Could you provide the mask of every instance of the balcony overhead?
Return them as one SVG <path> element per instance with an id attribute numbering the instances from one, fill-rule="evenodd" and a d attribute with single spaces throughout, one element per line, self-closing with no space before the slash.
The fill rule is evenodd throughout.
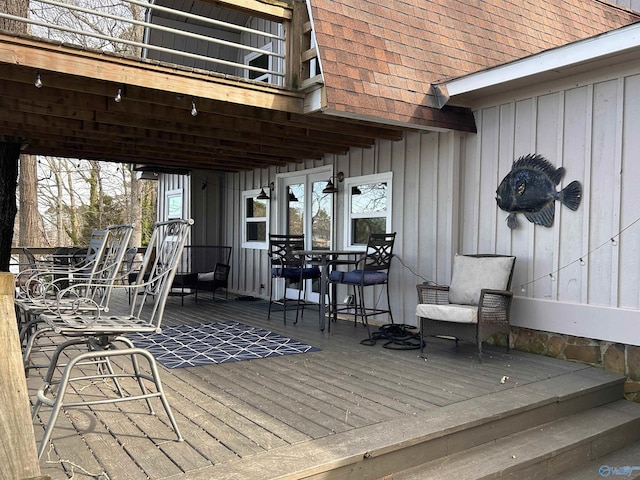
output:
<path id="1" fill-rule="evenodd" d="M 336 118 L 304 114 L 304 94 L 254 81 L 244 81 L 210 73 L 138 61 L 39 40 L 0 35 L 0 132 L 2 140 L 24 142 L 24 153 L 75 158 L 233 171 L 264 167 L 321 158 L 325 153 L 343 153 L 353 146 L 370 147 L 377 138 L 401 139 L 402 128 Z M 35 82 L 38 74 L 42 85 L 37 89 Z"/>
<path id="2" fill-rule="evenodd" d="M 29 19 L 0 12 L 0 22 L 28 24 L 31 35 L 0 31 L 0 141 L 22 142 L 24 153 L 123 162 L 171 168 L 196 168 L 235 171 L 320 159 L 327 154 L 343 154 L 353 147 L 369 148 L 377 140 L 399 140 L 406 131 L 421 129 L 475 132 L 474 116 L 468 108 L 444 105 L 434 84 L 610 30 L 637 21 L 638 15 L 594 1 L 572 0 L 550 14 L 545 5 L 527 4 L 530 15 L 555 34 L 541 39 L 537 22 L 523 26 L 519 16 L 492 17 L 488 8 L 517 8 L 491 0 L 485 7 L 474 6 L 474 15 L 462 15 L 467 2 L 458 2 L 458 10 L 446 8 L 446 0 L 435 1 L 430 9 L 421 8 L 417 0 L 409 15 L 367 0 L 265 0 L 157 1 L 127 0 L 101 8 L 92 1 L 40 0 L 31 4 Z M 580 11 L 589 13 L 589 22 L 578 21 Z M 82 15 L 89 15 L 89 22 L 70 21 Z M 478 32 L 485 41 L 478 43 L 474 33 Z M 518 32 L 507 38 L 503 31 Z M 501 18 L 502 26 L 491 19 Z"/>

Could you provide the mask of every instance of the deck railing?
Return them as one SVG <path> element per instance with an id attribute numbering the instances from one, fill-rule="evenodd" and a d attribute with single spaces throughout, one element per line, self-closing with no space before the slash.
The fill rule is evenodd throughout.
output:
<path id="1" fill-rule="evenodd" d="M 36 37 L 94 50 L 214 72 L 246 79 L 261 81 L 275 85 L 284 85 L 286 59 L 285 30 L 283 23 L 251 16 L 244 12 L 237 12 L 202 2 L 194 2 L 191 13 L 137 0 L 121 0 L 114 2 L 103 0 L 32 0 L 29 5 L 29 19 L 0 12 L 0 17 L 28 24 L 27 32 Z"/>

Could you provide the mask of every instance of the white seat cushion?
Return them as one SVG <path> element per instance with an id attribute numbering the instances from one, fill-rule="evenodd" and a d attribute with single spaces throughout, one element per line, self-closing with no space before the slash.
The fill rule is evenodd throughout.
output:
<path id="1" fill-rule="evenodd" d="M 446 305 L 430 304 L 418 304 L 416 308 L 416 316 L 427 318 L 433 320 L 461 323 L 477 323 L 477 314 L 478 306 L 466 305 L 450 304 Z"/>
<path id="2" fill-rule="evenodd" d="M 214 272 L 212 271 L 213 272 L 198 273 L 197 279 L 200 281 L 213 281 L 214 279 Z"/>
<path id="3" fill-rule="evenodd" d="M 515 257 L 474 257 L 462 255 L 455 255 L 454 260 L 452 278 L 449 293 L 449 302 L 453 304 L 478 305 L 481 289 L 491 289 L 502 290 L 506 289 Z"/>

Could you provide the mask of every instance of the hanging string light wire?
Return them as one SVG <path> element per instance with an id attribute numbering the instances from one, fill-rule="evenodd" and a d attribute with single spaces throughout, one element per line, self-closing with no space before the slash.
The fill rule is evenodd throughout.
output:
<path id="1" fill-rule="evenodd" d="M 521 284 L 520 288 L 523 293 L 529 285 L 533 284 L 542 279 L 549 277 L 552 281 L 557 279 L 557 274 L 561 271 L 578 262 L 582 266 L 586 265 L 585 259 L 587 258 L 596 251 L 609 244 L 613 246 L 617 246 L 620 235 L 627 230 L 640 221 L 640 217 L 639 217 L 610 238 L 610 239 L 595 247 L 583 255 L 552 272 L 540 276 L 528 282 Z"/>

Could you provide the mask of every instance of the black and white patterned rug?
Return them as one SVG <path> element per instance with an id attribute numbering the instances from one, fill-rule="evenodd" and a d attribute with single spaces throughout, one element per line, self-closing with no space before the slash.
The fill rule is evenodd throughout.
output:
<path id="1" fill-rule="evenodd" d="M 162 332 L 158 334 L 138 334 L 128 335 L 136 347 L 143 348 L 151 352 L 158 362 L 168 368 L 179 368 L 263 358 L 316 351 L 320 349 L 266 330 L 249 326 L 238 322 L 229 321 L 217 323 L 202 323 L 169 327 L 163 327 Z"/>

